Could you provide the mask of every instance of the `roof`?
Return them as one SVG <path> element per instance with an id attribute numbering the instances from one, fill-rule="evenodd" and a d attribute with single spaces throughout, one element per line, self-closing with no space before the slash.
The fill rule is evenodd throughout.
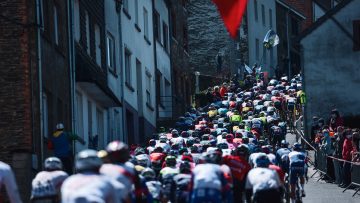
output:
<path id="1" fill-rule="evenodd" d="M 310 34 L 319 27 L 325 22 L 329 19 L 334 15 L 337 13 L 348 4 L 354 0 L 344 0 L 337 5 L 337 6 L 330 10 L 321 17 L 307 29 L 301 33 L 297 39 L 297 41 L 301 41 L 304 38 Z"/>

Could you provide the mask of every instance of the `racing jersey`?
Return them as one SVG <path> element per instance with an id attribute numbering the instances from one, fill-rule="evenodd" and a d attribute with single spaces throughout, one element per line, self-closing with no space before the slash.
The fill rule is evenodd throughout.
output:
<path id="1" fill-rule="evenodd" d="M 135 169 L 133 164 L 129 162 L 124 163 L 126 164 L 103 164 L 101 168 L 100 167 L 100 172 L 105 175 L 116 180 L 121 183 L 124 184 L 125 188 L 124 191 L 126 194 L 130 194 L 133 188 L 133 186 L 135 178 Z"/>
<path id="2" fill-rule="evenodd" d="M 246 161 L 238 156 L 234 156 L 230 155 L 231 156 L 227 156 L 223 157 L 223 163 L 229 166 L 232 174 L 233 178 L 241 182 L 242 181 L 244 181 L 247 174 L 250 171 L 251 167 Z"/>
<path id="3" fill-rule="evenodd" d="M 175 167 L 167 167 L 163 168 L 160 172 L 160 175 L 163 176 L 165 176 L 171 174 L 175 175 L 179 173 L 179 170 Z"/>
<path id="4" fill-rule="evenodd" d="M 226 185 L 226 181 L 224 177 L 223 172 L 220 166 L 215 164 L 208 163 L 204 164 L 197 165 L 193 171 L 193 178 L 192 185 L 194 190 L 199 189 L 214 189 L 220 191 L 224 189 Z"/>
<path id="5" fill-rule="evenodd" d="M 68 176 L 66 172 L 58 170 L 59 171 L 45 171 L 39 172 L 33 180 L 32 183 L 32 188 L 31 197 L 33 198 L 54 196 L 60 194 L 61 185 Z"/>
<path id="6" fill-rule="evenodd" d="M 268 160 L 269 158 L 270 163 L 275 164 L 276 162 L 276 156 L 274 154 L 270 153 L 268 155 L 267 153 Z"/>
<path id="7" fill-rule="evenodd" d="M 283 184 L 285 180 L 285 173 L 280 167 L 273 164 L 270 164 L 269 167 L 269 169 L 275 170 L 277 173 L 279 177 L 281 184 Z"/>
<path id="8" fill-rule="evenodd" d="M 281 148 L 277 150 L 276 155 L 276 162 L 279 166 L 280 165 L 282 156 L 290 153 L 291 151 L 287 148 Z"/>
<path id="9" fill-rule="evenodd" d="M 158 200 L 160 200 L 161 196 L 162 187 L 161 182 L 157 181 L 148 181 L 147 180 L 146 185 L 149 191 L 153 198 L 153 199 Z"/>
<path id="10" fill-rule="evenodd" d="M 306 157 L 304 153 L 303 152 L 293 151 L 289 153 L 290 166 L 294 163 L 300 162 L 304 162 L 305 165 L 305 159 Z"/>
<path id="11" fill-rule="evenodd" d="M 6 189 L 7 194 L 11 203 L 20 203 L 23 201 L 21 201 L 17 185 L 15 179 L 14 175 L 9 165 L 5 163 L 0 161 L 0 188 L 4 185 Z"/>
<path id="12" fill-rule="evenodd" d="M 61 196 L 62 202 L 71 203 L 87 202 L 108 203 L 116 203 L 120 202 L 120 200 L 116 193 L 116 191 L 112 184 L 110 179 L 105 176 L 93 173 L 85 173 L 83 174 L 78 174 L 71 176 L 65 180 L 61 188 Z"/>
<path id="13" fill-rule="evenodd" d="M 253 191 L 253 194 L 256 194 L 256 192 L 265 190 L 274 189 L 280 188 L 281 184 L 280 183 L 279 177 L 277 173 L 274 170 L 266 168 L 255 168 L 249 171 L 247 178 L 245 188 Z"/>
<path id="14" fill-rule="evenodd" d="M 265 154 L 261 152 L 256 152 L 258 153 L 254 153 L 250 154 L 249 159 L 249 163 L 251 166 L 255 166 L 256 164 L 256 162 L 255 162 L 257 158 L 260 154 Z"/>

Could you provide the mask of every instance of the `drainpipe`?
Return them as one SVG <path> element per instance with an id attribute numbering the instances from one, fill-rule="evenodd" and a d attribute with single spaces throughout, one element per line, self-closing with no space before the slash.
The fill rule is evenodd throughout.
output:
<path id="1" fill-rule="evenodd" d="M 122 135 L 122 139 L 124 142 L 128 142 L 128 141 L 125 135 L 126 135 L 126 128 L 125 130 L 126 122 L 126 113 L 124 99 L 124 84 L 123 57 L 123 48 L 122 29 L 122 22 L 121 11 L 122 7 L 120 2 L 119 1 L 118 18 L 118 25 L 119 39 L 119 43 L 120 61 L 120 76 L 121 80 L 120 83 L 121 95 L 122 111 L 122 131 L 123 131 Z"/>
<path id="2" fill-rule="evenodd" d="M 74 2 L 73 0 L 69 0 L 67 2 L 68 6 L 67 4 L 68 11 L 67 9 L 68 21 L 68 44 L 69 50 L 68 57 L 69 69 L 70 69 L 69 73 L 70 81 L 70 93 L 71 113 L 71 126 L 72 132 L 76 132 L 76 128 L 75 109 L 75 63 L 74 56 L 75 58 L 74 47 L 74 21 L 73 14 Z M 76 151 L 76 145 L 74 141 L 73 142 L 73 153 L 77 152 Z"/>
<path id="3" fill-rule="evenodd" d="M 41 34 L 40 36 L 41 31 L 41 27 L 37 26 L 37 59 L 38 67 L 39 87 L 39 105 L 40 129 L 40 160 L 41 166 L 43 166 L 44 154 L 44 132 L 43 125 L 44 127 L 43 120 L 43 95 L 42 76 L 42 69 L 41 40 Z M 40 25 L 41 25 L 41 11 L 40 0 L 36 0 L 36 7 L 37 25 Z"/>

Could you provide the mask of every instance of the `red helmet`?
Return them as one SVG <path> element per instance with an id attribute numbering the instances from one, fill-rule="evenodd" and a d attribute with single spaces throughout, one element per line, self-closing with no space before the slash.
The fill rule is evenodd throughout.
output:
<path id="1" fill-rule="evenodd" d="M 229 107 L 231 108 L 235 108 L 236 106 L 236 102 L 232 101 L 229 102 Z"/>

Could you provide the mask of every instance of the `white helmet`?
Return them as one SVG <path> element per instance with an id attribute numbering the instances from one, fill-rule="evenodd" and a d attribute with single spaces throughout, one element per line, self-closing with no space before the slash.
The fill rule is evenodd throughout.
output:
<path id="1" fill-rule="evenodd" d="M 44 164 L 45 170 L 50 171 L 58 170 L 62 170 L 62 163 L 60 159 L 56 157 L 51 157 L 47 158 L 44 162 Z"/>
<path id="2" fill-rule="evenodd" d="M 96 170 L 100 168 L 102 164 L 102 160 L 97 156 L 97 151 L 89 149 L 87 149 L 82 151 L 77 154 L 76 161 L 75 165 L 77 170 L 79 171 Z"/>
<path id="3" fill-rule="evenodd" d="M 56 125 L 56 129 L 59 130 L 63 130 L 64 128 L 64 124 L 63 123 L 59 123 Z"/>

